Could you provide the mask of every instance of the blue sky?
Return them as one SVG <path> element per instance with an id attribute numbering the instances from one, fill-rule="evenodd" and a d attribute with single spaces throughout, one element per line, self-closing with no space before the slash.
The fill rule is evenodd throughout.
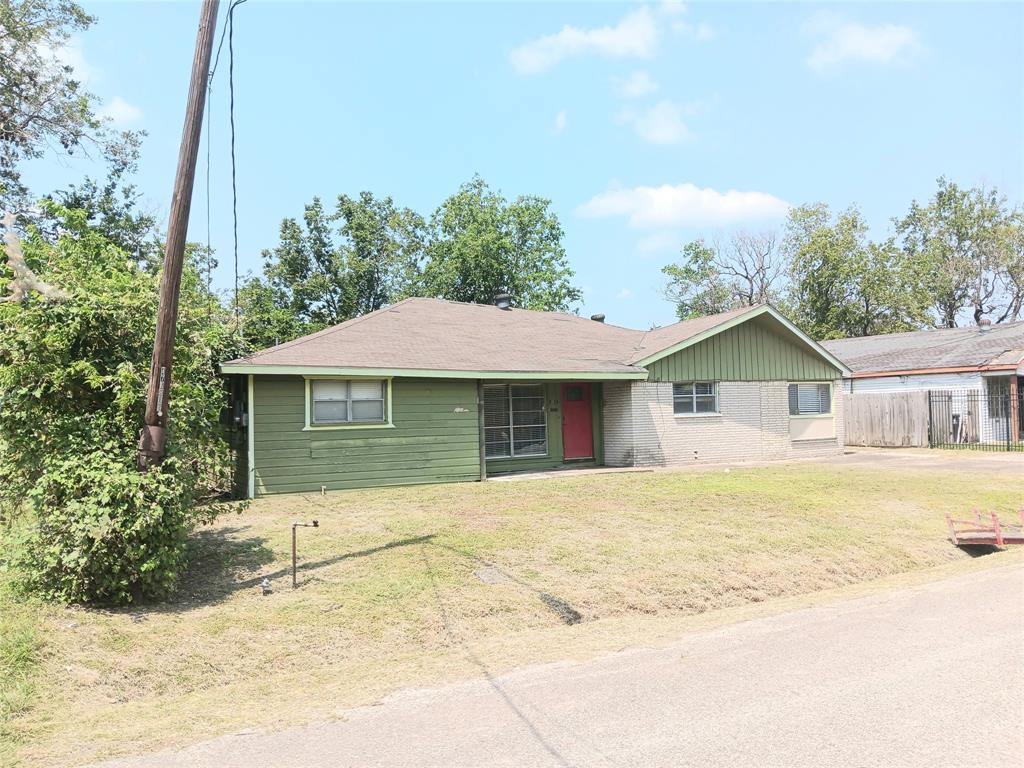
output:
<path id="1" fill-rule="evenodd" d="M 568 257 L 586 294 L 582 313 L 605 312 L 610 322 L 638 327 L 673 322 L 673 307 L 661 297 L 661 269 L 690 238 L 780 228 L 787 206 L 822 200 L 837 208 L 858 204 L 880 237 L 912 201 L 929 197 L 940 174 L 966 185 L 995 186 L 1017 205 L 1024 194 L 1024 4 L 562 3 L 289 3 L 251 0 L 236 11 L 236 111 L 241 269 L 259 271 L 261 249 L 275 245 L 280 218 L 297 215 L 315 194 L 327 199 L 367 189 L 427 214 L 476 172 L 509 197 L 533 193 L 550 199 L 565 228 Z M 148 131 L 138 182 L 149 208 L 166 220 L 194 42 L 198 3 L 85 3 L 99 21 L 65 52 L 119 125 Z M 226 289 L 232 283 L 227 67 L 223 60 L 212 89 L 212 241 L 221 263 L 217 283 Z M 87 162 L 49 159 L 33 166 L 28 181 L 40 192 L 75 180 L 90 169 Z M 194 198 L 190 237 L 206 241 L 205 145 Z"/>

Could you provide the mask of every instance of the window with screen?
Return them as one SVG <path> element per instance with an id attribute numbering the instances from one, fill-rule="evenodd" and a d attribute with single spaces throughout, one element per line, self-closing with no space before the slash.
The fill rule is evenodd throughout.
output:
<path id="1" fill-rule="evenodd" d="M 677 415 L 718 414 L 718 393 L 717 382 L 685 382 L 673 384 L 673 411 Z"/>
<path id="2" fill-rule="evenodd" d="M 791 416 L 806 415 L 823 415 L 831 413 L 831 385 L 827 383 L 790 383 L 788 389 L 789 411 Z"/>
<path id="3" fill-rule="evenodd" d="M 989 418 L 1000 419 L 1006 419 L 1010 413 L 1010 381 L 1008 377 L 1006 378 L 992 378 L 987 381 L 987 402 Z"/>
<path id="4" fill-rule="evenodd" d="M 310 424 L 314 426 L 325 426 L 366 423 L 383 423 L 386 419 L 386 390 L 387 382 L 382 380 L 314 380 L 310 382 L 311 392 L 311 405 Z"/>
<path id="5" fill-rule="evenodd" d="M 485 458 L 506 458 L 547 455 L 547 438 L 546 407 L 543 385 L 487 385 L 484 389 Z"/>

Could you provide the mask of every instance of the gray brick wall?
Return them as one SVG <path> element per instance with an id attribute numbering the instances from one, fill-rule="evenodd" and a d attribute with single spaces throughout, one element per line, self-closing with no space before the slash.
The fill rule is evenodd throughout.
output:
<path id="1" fill-rule="evenodd" d="M 794 441 L 790 439 L 787 382 L 719 382 L 719 414 L 704 416 L 677 416 L 672 412 L 672 384 L 645 382 L 606 384 L 604 413 L 605 461 L 610 466 L 675 466 L 691 464 L 754 461 L 831 455 L 841 452 L 843 443 L 842 401 L 838 381 L 833 383 L 833 408 L 836 438 L 826 440 Z"/>
<path id="2" fill-rule="evenodd" d="M 603 406 L 604 450 L 605 464 L 611 466 L 633 466 L 634 455 L 633 450 L 633 441 L 632 396 L 631 382 L 606 382 L 603 386 L 604 399 Z"/>

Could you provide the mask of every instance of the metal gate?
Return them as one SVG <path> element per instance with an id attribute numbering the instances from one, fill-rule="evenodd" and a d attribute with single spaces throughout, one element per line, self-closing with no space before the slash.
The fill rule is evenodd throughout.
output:
<path id="1" fill-rule="evenodd" d="M 928 390 L 929 419 L 929 445 L 933 448 L 950 448 L 1001 451 L 1024 451 L 1024 443 L 1021 438 L 1024 427 L 1024 392 L 1012 396 L 1009 392 L 973 390 Z"/>

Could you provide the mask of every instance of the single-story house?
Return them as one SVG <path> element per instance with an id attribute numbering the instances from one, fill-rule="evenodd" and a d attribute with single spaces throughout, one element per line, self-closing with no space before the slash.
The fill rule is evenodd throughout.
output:
<path id="1" fill-rule="evenodd" d="M 995 325 L 984 321 L 976 327 L 949 328 L 823 341 L 822 346 L 849 366 L 852 372 L 843 381 L 844 390 L 851 394 L 920 391 L 933 391 L 932 421 L 942 420 L 941 429 L 951 433 L 953 442 L 995 442 L 1007 440 L 1007 428 L 1012 442 L 1024 435 L 1024 410 L 1020 406 L 1024 385 L 1024 321 Z"/>
<path id="2" fill-rule="evenodd" d="M 760 305 L 644 331 L 604 323 L 602 318 L 512 308 L 505 299 L 492 306 L 414 297 L 314 334 L 222 364 L 222 373 L 234 377 L 247 437 L 248 496 L 391 485 L 480 480 L 494 474 L 568 467 L 680 465 L 830 455 L 843 449 L 843 425 L 839 382 L 849 369 L 769 305 Z"/>

